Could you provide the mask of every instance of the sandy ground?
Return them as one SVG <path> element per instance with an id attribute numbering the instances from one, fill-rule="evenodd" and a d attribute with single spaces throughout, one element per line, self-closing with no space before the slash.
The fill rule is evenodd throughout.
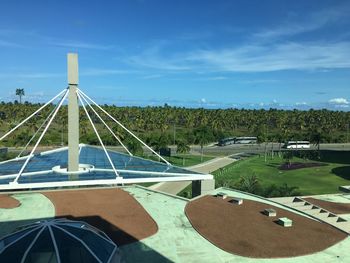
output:
<path id="1" fill-rule="evenodd" d="M 291 257 L 309 254 L 321 251 L 346 238 L 346 234 L 327 224 L 318 222 L 285 210 L 266 204 L 249 200 L 245 200 L 241 206 L 230 203 L 231 198 L 223 199 L 211 196 L 205 196 L 188 203 L 185 209 L 186 214 L 193 227 L 204 237 L 220 248 L 228 252 L 246 257 L 261 258 Z M 288 228 L 277 225 L 276 220 L 281 217 L 287 217 L 293 220 L 293 226 Z M 266 208 L 274 208 L 277 212 L 277 217 L 267 217 L 261 213 Z"/>
<path id="2" fill-rule="evenodd" d="M 339 203 L 326 201 L 313 198 L 303 198 L 304 200 L 309 202 L 320 207 L 325 209 L 333 213 L 338 214 L 349 214 L 350 212 L 350 203 L 346 204 L 347 203 Z"/>
<path id="3" fill-rule="evenodd" d="M 151 217 L 135 199 L 128 193 L 120 189 L 113 188 L 113 189 L 70 190 L 64 191 L 42 192 L 53 202 L 56 212 L 56 217 L 65 217 L 71 219 L 84 221 L 98 228 L 103 231 L 118 245 L 128 244 L 150 236 L 156 233 L 158 229 L 157 225 Z"/>
<path id="4" fill-rule="evenodd" d="M 4 208 L 8 209 L 18 207 L 20 204 L 21 203 L 17 200 L 8 195 L 4 194 L 1 194 L 0 197 L 0 208 Z"/>

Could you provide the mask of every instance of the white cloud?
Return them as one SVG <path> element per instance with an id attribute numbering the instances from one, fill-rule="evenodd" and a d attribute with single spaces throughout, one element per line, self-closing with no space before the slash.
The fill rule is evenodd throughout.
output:
<path id="1" fill-rule="evenodd" d="M 332 98 L 334 99 L 330 99 L 329 102 L 330 104 L 337 105 L 349 105 L 350 103 L 347 99 L 343 98 Z"/>
<path id="2" fill-rule="evenodd" d="M 17 43 L 15 43 L 10 41 L 2 40 L 0 38 L 0 46 L 3 47 L 9 47 L 16 48 L 20 48 L 24 47 L 24 46 Z"/>
<path id="3" fill-rule="evenodd" d="M 94 76 L 113 75 L 119 75 L 124 74 L 137 73 L 137 71 L 133 70 L 129 70 L 111 69 L 93 68 L 89 68 L 91 69 L 86 69 L 81 71 L 80 75 L 83 76 Z"/>
<path id="4" fill-rule="evenodd" d="M 205 73 L 212 72 L 269 72 L 285 70 L 324 70 L 342 68 L 350 68 L 350 42 L 336 42 L 332 43 L 318 42 L 301 43 L 295 42 L 288 42 L 271 45 L 262 43 L 242 45 L 235 47 L 230 47 L 218 49 L 193 50 L 169 56 L 164 54 L 160 47 L 155 48 L 151 51 L 147 50 L 137 56 L 130 57 L 127 62 L 134 65 L 142 67 L 155 68 L 159 70 L 174 71 L 192 71 Z"/>
<path id="5" fill-rule="evenodd" d="M 202 50 L 193 52 L 186 57 L 187 61 L 196 63 L 198 67 L 206 68 L 213 71 L 248 72 L 266 72 L 284 70 L 312 70 L 334 68 L 350 68 L 350 42 L 340 42 L 338 43 L 303 43 L 288 43 L 273 45 L 248 45 L 235 48 L 229 48 L 218 50 Z"/>
<path id="6" fill-rule="evenodd" d="M 347 3 L 322 10 L 311 13 L 306 17 L 302 17 L 296 14 L 293 17 L 294 22 L 287 18 L 287 21 L 278 27 L 266 29 L 254 34 L 254 37 L 261 38 L 265 40 L 272 40 L 278 38 L 296 35 L 313 31 L 317 30 L 325 26 L 340 23 L 344 20 L 348 20 L 348 14 L 350 11 L 350 5 Z"/>
<path id="7" fill-rule="evenodd" d="M 61 77 L 65 75 L 66 74 L 56 73 L 49 73 L 41 72 L 43 73 L 36 72 L 38 73 L 2 73 L 0 74 L 0 78 L 5 79 L 3 78 L 16 79 L 39 79 L 52 78 Z"/>
<path id="8" fill-rule="evenodd" d="M 151 74 L 153 75 L 148 75 L 143 77 L 143 79 L 155 79 L 160 78 L 164 75 L 158 74 Z"/>
<path id="9" fill-rule="evenodd" d="M 86 42 L 76 41 L 52 41 L 51 44 L 57 46 L 75 48 L 87 49 L 106 50 L 111 49 L 114 47 L 111 45 L 104 45 Z"/>
<path id="10" fill-rule="evenodd" d="M 296 102 L 295 105 L 298 106 L 304 106 L 308 105 L 308 103 L 304 102 Z"/>
<path id="11" fill-rule="evenodd" d="M 201 98 L 200 102 L 202 103 L 206 103 L 207 102 L 205 98 Z"/>
<path id="12" fill-rule="evenodd" d="M 333 69 L 346 68 L 350 68 L 350 41 L 345 37 L 345 33 L 339 34 L 339 38 L 326 39 L 310 41 L 293 39 L 292 37 L 299 34 L 318 30 L 331 26 L 335 27 L 347 21 L 350 10 L 350 4 L 346 3 L 340 5 L 333 5 L 333 7 L 311 13 L 306 17 L 292 16 L 281 22 L 282 25 L 274 28 L 268 28 L 247 37 L 247 42 L 238 45 L 228 44 L 224 47 L 218 48 L 207 48 L 203 49 L 197 48 L 187 49 L 187 51 L 169 54 L 169 50 L 174 50 L 173 47 L 177 45 L 166 40 L 158 40 L 151 45 L 139 54 L 129 57 L 126 61 L 131 64 L 142 67 L 154 68 L 159 70 L 174 71 L 186 71 L 206 73 L 211 72 L 269 72 L 285 70 L 322 71 L 328 71 Z"/>
<path id="13" fill-rule="evenodd" d="M 216 76 L 214 77 L 210 77 L 206 79 L 208 80 L 223 80 L 228 79 L 228 77 L 222 76 Z"/>

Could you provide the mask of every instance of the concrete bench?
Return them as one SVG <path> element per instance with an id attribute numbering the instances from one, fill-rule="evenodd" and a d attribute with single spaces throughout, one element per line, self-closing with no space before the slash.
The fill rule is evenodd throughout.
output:
<path id="1" fill-rule="evenodd" d="M 266 210 L 265 208 L 263 213 L 268 216 L 271 217 L 275 217 L 277 214 L 276 210 L 275 210 L 271 208 L 267 208 Z"/>
<path id="2" fill-rule="evenodd" d="M 282 217 L 284 218 L 279 218 L 278 220 L 278 224 L 284 227 L 291 227 L 293 222 L 292 221 L 292 220 L 286 217 Z"/>
<path id="3" fill-rule="evenodd" d="M 230 200 L 231 203 L 239 205 L 243 204 L 243 199 L 239 198 L 232 198 L 232 200 Z"/>

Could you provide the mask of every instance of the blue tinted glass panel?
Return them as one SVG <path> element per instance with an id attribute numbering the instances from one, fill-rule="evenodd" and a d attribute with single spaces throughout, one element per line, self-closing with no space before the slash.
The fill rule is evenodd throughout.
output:
<path id="1" fill-rule="evenodd" d="M 17 262 L 21 262 L 23 256 L 25 252 L 37 234 L 38 234 L 39 230 L 35 230 L 29 234 L 25 236 L 23 236 L 14 243 L 4 250 L 0 255 L 0 262 L 10 262 L 8 263 Z"/>
<path id="2" fill-rule="evenodd" d="M 83 244 L 78 241 L 66 233 L 59 229 L 55 227 L 52 227 L 58 249 L 61 262 L 70 263 L 93 263 L 98 262 L 92 255 L 83 245 Z"/>
<path id="3" fill-rule="evenodd" d="M 62 167 L 67 167 L 68 150 L 61 150 L 61 151 L 49 153 L 44 155 L 36 154 L 30 161 L 24 172 L 50 171 L 45 174 L 25 176 L 20 176 L 18 183 L 25 183 L 56 182 L 72 180 L 87 180 L 110 179 L 114 179 L 115 175 L 113 171 L 102 172 L 98 171 L 77 176 L 72 176 L 57 174 L 51 172 L 52 167 L 59 165 Z M 190 174 L 195 177 L 198 173 L 181 168 L 167 165 L 163 163 L 157 162 L 112 151 L 108 151 L 113 163 L 118 170 L 125 170 L 120 172 L 120 174 L 124 179 L 143 178 L 155 178 L 181 176 L 181 174 Z M 100 148 L 89 146 L 82 146 L 80 153 L 79 162 L 83 164 L 91 164 L 96 168 L 107 169 L 111 169 L 111 166 L 102 148 Z M 21 168 L 25 160 L 13 160 L 5 163 L 0 163 L 0 184 L 7 184 L 15 178 L 1 178 L 1 175 L 16 174 Z M 144 171 L 162 173 L 160 174 L 138 174 L 127 172 L 132 170 L 135 171 Z M 168 173 L 176 173 L 179 175 L 172 175 Z"/>
<path id="4" fill-rule="evenodd" d="M 61 225 L 62 228 L 73 234 L 84 242 L 95 254 L 102 262 L 107 262 L 109 258 L 113 251 L 114 247 L 113 245 L 95 233 L 88 230 L 86 230 L 79 228 L 68 226 L 63 226 Z"/>
<path id="5" fill-rule="evenodd" d="M 52 240 L 48 227 L 45 227 L 45 229 L 40 235 L 33 246 L 28 253 L 24 262 L 27 263 L 37 263 L 41 262 L 50 263 L 56 263 L 57 261 L 56 254 Z"/>

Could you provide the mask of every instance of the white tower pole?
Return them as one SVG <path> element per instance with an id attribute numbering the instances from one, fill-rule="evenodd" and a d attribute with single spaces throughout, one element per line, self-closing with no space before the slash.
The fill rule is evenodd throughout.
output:
<path id="1" fill-rule="evenodd" d="M 79 108 L 77 95 L 78 79 L 78 55 L 74 53 L 68 53 L 67 57 L 68 79 L 69 90 L 68 99 L 68 171 L 74 172 L 79 170 Z"/>

